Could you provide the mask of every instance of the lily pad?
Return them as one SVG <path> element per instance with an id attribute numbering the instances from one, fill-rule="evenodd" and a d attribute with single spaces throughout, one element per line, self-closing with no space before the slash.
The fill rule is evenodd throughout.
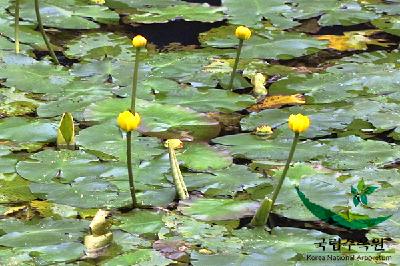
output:
<path id="1" fill-rule="evenodd" d="M 127 205 L 126 203 L 119 199 L 119 192 L 117 188 L 111 184 L 98 178 L 81 178 L 70 184 L 50 183 L 32 183 L 30 186 L 30 190 L 41 198 L 46 199 L 54 203 L 67 205 L 80 208 L 97 208 L 118 207 L 122 207 Z"/>
<path id="2" fill-rule="evenodd" d="M 80 132 L 76 139 L 78 145 L 82 146 L 83 149 L 104 159 L 110 159 L 114 160 L 118 159 L 124 163 L 126 160 L 126 139 L 114 121 L 109 121 L 109 122 L 91 127 L 83 130 Z M 160 148 L 160 143 L 158 139 L 146 137 L 146 138 L 135 135 L 133 137 L 132 149 L 133 153 L 133 159 L 137 161 L 144 160 L 149 160 L 156 156 L 161 154 L 165 150 Z"/>
<path id="3" fill-rule="evenodd" d="M 227 8 L 227 13 L 230 19 L 233 24 L 245 25 L 253 27 L 263 27 L 261 22 L 264 18 L 270 20 L 271 23 L 279 28 L 285 29 L 293 27 L 300 23 L 293 21 L 293 19 L 289 17 L 285 17 L 285 13 L 290 11 L 292 8 L 288 4 L 278 0 L 274 0 L 266 2 L 262 0 L 250 0 L 246 3 L 246 7 L 244 8 L 241 2 L 233 0 L 223 0 L 222 2 L 223 6 Z"/>
<path id="4" fill-rule="evenodd" d="M 140 7 L 137 12 L 128 16 L 128 17 L 124 19 L 124 22 L 131 23 L 165 23 L 171 20 L 182 19 L 188 21 L 213 22 L 223 20 L 224 17 L 222 13 L 222 9 L 220 8 L 211 7 L 207 5 L 191 4 L 184 5 L 173 5 L 161 8 L 154 7 L 142 9 Z"/>
<path id="5" fill-rule="evenodd" d="M 60 244 L 76 241 L 82 236 L 84 231 L 88 228 L 89 223 L 87 221 L 67 219 L 61 220 L 54 220 L 46 218 L 37 223 L 25 223 L 21 221 L 12 219 L 2 220 L 0 224 L 0 227 L 6 234 L 0 237 L 0 245 L 11 247 L 36 247 Z"/>
<path id="6" fill-rule="evenodd" d="M 179 206 L 179 210 L 184 214 L 192 217 L 198 220 L 207 221 L 237 220 L 237 219 L 254 215 L 259 205 L 257 202 L 250 201 L 246 201 L 230 199 L 207 199 L 198 199 L 191 201 L 180 201 L 181 205 Z"/>
<path id="7" fill-rule="evenodd" d="M 106 6 L 90 5 L 87 2 L 79 0 L 69 0 L 65 1 L 41 1 L 40 6 L 40 11 L 44 25 L 46 26 L 69 29 L 93 29 L 101 27 L 98 24 L 85 18 L 89 17 L 100 22 L 117 22 L 119 18 L 118 14 L 110 10 Z M 21 2 L 21 17 L 26 20 L 34 22 L 36 21 L 34 2 L 25 0 Z"/>
<path id="8" fill-rule="evenodd" d="M 163 105 L 139 100 L 137 103 L 137 110 L 140 114 L 142 118 L 142 122 L 141 131 L 145 132 L 148 134 L 170 138 L 167 136 L 176 136 L 186 131 L 185 135 L 200 139 L 205 139 L 216 136 L 219 133 L 220 127 L 218 123 L 202 114 L 195 112 L 190 109 L 177 106 L 167 105 Z M 92 121 L 103 121 L 109 119 L 115 119 L 118 114 L 119 113 L 128 109 L 130 99 L 120 100 L 122 99 L 110 99 L 90 105 L 85 111 L 84 115 L 87 120 Z"/>
<path id="9" fill-rule="evenodd" d="M 173 261 L 162 256 L 162 254 L 157 251 L 146 249 L 138 249 L 138 250 L 131 252 L 126 253 L 122 255 L 115 257 L 107 261 L 103 264 L 106 266 L 132 265 L 143 265 L 141 266 L 150 265 L 154 265 L 165 266 L 170 265 Z"/>
<path id="10" fill-rule="evenodd" d="M 234 157 L 241 158 L 246 158 L 254 160 L 266 159 L 273 160 L 283 161 L 287 159 L 290 147 L 292 141 L 289 139 L 274 140 L 264 139 L 262 137 L 245 133 L 242 134 L 230 135 L 213 139 L 213 143 L 221 144 L 227 147 L 232 153 Z M 294 161 L 305 161 L 318 158 L 325 155 L 327 152 L 328 147 L 317 142 L 307 141 L 298 144 L 294 157 Z"/>
<path id="11" fill-rule="evenodd" d="M 162 221 L 163 214 L 161 213 L 153 212 L 145 210 L 137 211 L 132 213 L 116 217 L 116 218 L 121 224 L 115 227 L 130 233 L 141 234 L 151 234 L 156 235 L 161 228 L 162 228 L 164 224 Z"/>
<path id="12" fill-rule="evenodd" d="M 195 143 L 186 143 L 183 151 L 178 153 L 178 160 L 182 160 L 185 166 L 193 170 L 200 171 L 204 171 L 213 169 L 215 170 L 225 168 L 232 164 L 232 159 L 229 155 L 227 151 L 219 150 L 205 144 Z"/>
<path id="13" fill-rule="evenodd" d="M 45 150 L 31 156 L 31 160 L 19 162 L 16 167 L 18 173 L 24 178 L 34 182 L 43 183 L 51 183 L 60 181 L 64 183 L 68 183 L 80 177 L 91 176 L 96 176 L 102 173 L 108 169 L 107 165 L 99 163 L 98 159 L 94 156 L 80 151 L 60 150 L 61 151 Z"/>
<path id="14" fill-rule="evenodd" d="M 251 188 L 266 182 L 268 181 L 262 179 L 260 174 L 253 173 L 248 171 L 247 167 L 235 165 L 228 168 L 217 171 L 213 171 L 212 173 L 202 173 L 184 174 L 184 179 L 187 186 L 189 190 L 199 190 L 209 197 L 216 196 L 234 196 L 237 192 L 246 190 L 247 188 Z"/>
<path id="15" fill-rule="evenodd" d="M 56 136 L 56 128 L 54 124 L 41 120 L 37 120 L 24 118 L 13 117 L 0 120 L 0 139 L 13 141 L 18 142 L 51 142 L 55 140 Z"/>

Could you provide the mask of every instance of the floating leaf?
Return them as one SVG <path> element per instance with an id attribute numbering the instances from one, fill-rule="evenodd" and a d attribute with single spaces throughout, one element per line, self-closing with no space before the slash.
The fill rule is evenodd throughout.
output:
<path id="1" fill-rule="evenodd" d="M 232 164 L 232 159 L 229 155 L 227 151 L 219 150 L 215 148 L 205 144 L 195 143 L 185 143 L 185 149 L 181 152 L 178 153 L 178 160 L 183 162 L 185 166 L 191 169 L 198 171 L 205 171 L 213 169 L 216 170 L 228 167 Z"/>
<path id="2" fill-rule="evenodd" d="M 213 174 L 203 173 L 194 173 L 184 174 L 185 182 L 189 190 L 199 190 L 207 196 L 220 196 L 225 195 L 234 196 L 237 192 L 245 190 L 249 188 L 255 187 L 265 182 L 265 180 L 262 180 L 259 174 L 248 171 L 246 167 L 235 165 L 228 168 L 217 171 L 213 171 Z"/>
<path id="3" fill-rule="evenodd" d="M 222 8 L 211 7 L 207 5 L 192 4 L 188 4 L 184 5 L 180 4 L 180 5 L 169 6 L 161 8 L 154 7 L 142 9 L 139 8 L 137 13 L 130 15 L 124 19 L 124 22 L 129 23 L 165 23 L 171 20 L 182 19 L 187 21 L 191 21 L 212 22 L 223 20 Z"/>
<path id="4" fill-rule="evenodd" d="M 259 205 L 257 202 L 249 201 L 245 201 L 230 199 L 199 199 L 191 201 L 181 201 L 181 205 L 178 209 L 185 215 L 187 215 L 199 220 L 207 221 L 234 220 L 254 215 L 255 212 Z"/>
<path id="5" fill-rule="evenodd" d="M 30 160 L 19 162 L 16 167 L 18 174 L 31 181 L 41 183 L 49 183 L 59 181 L 66 183 L 70 182 L 80 177 L 91 176 L 95 176 L 106 171 L 109 167 L 104 164 L 100 164 L 97 158 L 94 156 L 81 151 L 60 150 L 60 151 L 45 150 L 31 156 Z"/>

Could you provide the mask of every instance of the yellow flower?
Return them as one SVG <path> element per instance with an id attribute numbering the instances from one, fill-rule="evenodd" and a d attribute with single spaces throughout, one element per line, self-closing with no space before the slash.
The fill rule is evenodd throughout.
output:
<path id="1" fill-rule="evenodd" d="M 183 142 L 181 140 L 177 139 L 169 139 L 165 142 L 164 146 L 168 148 L 169 147 L 171 147 L 173 149 L 183 148 Z"/>
<path id="2" fill-rule="evenodd" d="M 141 119 L 138 113 L 133 114 L 129 111 L 125 111 L 121 113 L 120 113 L 117 120 L 119 127 L 123 130 L 127 132 L 133 131 L 133 130 L 137 129 L 140 123 Z"/>
<path id="3" fill-rule="evenodd" d="M 296 133 L 301 133 L 306 131 L 309 127 L 311 123 L 309 117 L 301 114 L 296 114 L 298 115 L 291 114 L 289 117 L 288 121 L 288 125 L 291 130 Z"/>
<path id="4" fill-rule="evenodd" d="M 256 135 L 268 135 L 273 133 L 272 128 L 270 126 L 264 125 L 262 125 L 256 128 Z"/>
<path id="5" fill-rule="evenodd" d="M 102 5 L 105 4 L 105 0 L 91 0 L 92 3 L 93 1 L 93 3 Z"/>
<path id="6" fill-rule="evenodd" d="M 136 35 L 132 40 L 132 45 L 137 48 L 145 47 L 147 43 L 147 39 L 141 35 Z"/>
<path id="7" fill-rule="evenodd" d="M 239 26 L 238 28 L 237 26 L 235 33 L 236 37 L 242 40 L 248 40 L 251 36 L 251 30 L 248 28 L 243 26 Z"/>

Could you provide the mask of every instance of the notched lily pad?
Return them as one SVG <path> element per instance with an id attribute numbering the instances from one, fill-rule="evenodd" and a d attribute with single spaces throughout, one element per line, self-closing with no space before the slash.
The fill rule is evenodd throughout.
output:
<path id="1" fill-rule="evenodd" d="M 254 215 L 259 205 L 257 202 L 252 201 L 229 199 L 214 199 L 200 198 L 195 200 L 185 201 L 181 201 L 178 210 L 180 211 L 185 215 L 190 216 L 196 219 L 204 221 L 219 221 L 236 220 L 244 217 L 248 217 Z"/>

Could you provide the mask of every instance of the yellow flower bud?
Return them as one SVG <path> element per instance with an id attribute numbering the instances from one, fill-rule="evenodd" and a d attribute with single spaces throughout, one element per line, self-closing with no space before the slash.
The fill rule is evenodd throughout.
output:
<path id="1" fill-rule="evenodd" d="M 164 144 L 166 148 L 171 147 L 173 149 L 183 148 L 183 142 L 181 140 L 177 139 L 168 139 Z"/>
<path id="2" fill-rule="evenodd" d="M 141 119 L 138 113 L 133 114 L 129 111 L 125 111 L 121 113 L 120 113 L 117 120 L 119 127 L 123 130 L 127 132 L 129 132 L 135 130 L 139 126 Z"/>
<path id="3" fill-rule="evenodd" d="M 137 48 L 145 47 L 147 43 L 147 39 L 141 35 L 136 35 L 132 40 L 132 45 Z"/>
<path id="4" fill-rule="evenodd" d="M 236 28 L 235 34 L 238 39 L 244 40 L 248 40 L 251 36 L 251 30 L 249 28 L 242 26 L 240 26 Z"/>
<path id="5" fill-rule="evenodd" d="M 306 131 L 309 127 L 311 123 L 309 117 L 301 114 L 296 114 L 298 115 L 291 114 L 289 117 L 288 121 L 288 125 L 291 130 L 296 133 L 301 133 Z"/>

